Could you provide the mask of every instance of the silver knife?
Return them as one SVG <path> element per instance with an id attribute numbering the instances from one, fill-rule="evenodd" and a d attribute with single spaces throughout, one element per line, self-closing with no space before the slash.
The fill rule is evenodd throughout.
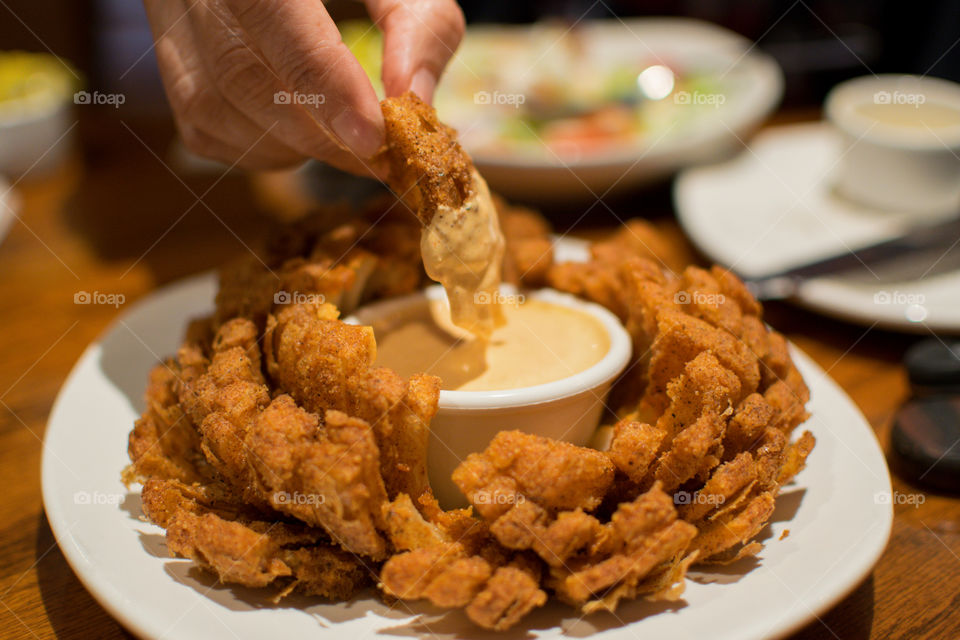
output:
<path id="1" fill-rule="evenodd" d="M 833 276 L 856 282 L 868 283 L 906 282 L 960 269 L 960 218 L 954 218 L 944 222 L 916 227 L 899 236 L 875 244 L 761 277 L 745 278 L 746 285 L 758 300 L 777 300 L 794 296 L 805 281 L 818 277 Z"/>

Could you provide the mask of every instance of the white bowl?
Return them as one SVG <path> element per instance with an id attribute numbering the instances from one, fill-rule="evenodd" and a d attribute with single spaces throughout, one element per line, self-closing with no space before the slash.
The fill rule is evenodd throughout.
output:
<path id="1" fill-rule="evenodd" d="M 536 386 L 494 391 L 468 391 L 440 390 L 438 414 L 432 419 L 428 455 L 428 470 L 434 493 L 444 508 L 465 507 L 466 501 L 451 479 L 452 472 L 470 453 L 482 451 L 499 431 L 514 429 L 586 446 L 599 423 L 610 387 L 629 362 L 632 350 L 630 337 L 616 316 L 603 307 L 551 289 L 528 292 L 530 298 L 586 312 L 598 320 L 607 332 L 610 344 L 608 352 L 598 363 L 572 376 Z M 359 310 L 344 321 L 356 324 L 373 324 L 377 319 L 388 317 L 406 308 L 446 296 L 441 286 L 432 286 L 422 292 L 373 304 Z"/>
<path id="2" fill-rule="evenodd" d="M 0 172 L 10 176 L 39 175 L 47 172 L 59 166 L 69 154 L 73 145 L 72 127 L 75 123 L 69 103 L 64 102 L 53 105 L 30 114 L 12 118 L 0 118 Z"/>
<path id="3" fill-rule="evenodd" d="M 835 186 L 839 194 L 861 204 L 887 211 L 907 211 L 912 213 L 937 215 L 957 210 L 960 203 L 960 124 L 940 127 L 895 125 L 881 122 L 863 113 L 861 107 L 873 104 L 900 104 L 905 106 L 929 104 L 941 105 L 960 111 L 960 84 L 935 78 L 904 75 L 882 75 L 857 78 L 840 84 L 831 91 L 825 103 L 825 116 L 843 135 L 844 154 L 837 169 Z"/>

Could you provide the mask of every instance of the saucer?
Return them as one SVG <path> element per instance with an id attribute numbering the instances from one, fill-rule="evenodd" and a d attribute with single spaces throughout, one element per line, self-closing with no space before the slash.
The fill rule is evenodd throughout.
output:
<path id="1" fill-rule="evenodd" d="M 763 276 L 895 237 L 911 226 L 944 220 L 943 216 L 877 210 L 842 198 L 833 190 L 833 177 L 846 150 L 840 135 L 826 123 L 818 122 L 769 128 L 756 136 L 746 151 L 726 162 L 687 170 L 678 177 L 674 187 L 674 200 L 679 222 L 695 245 L 709 258 L 748 278 Z M 895 268 L 878 269 L 859 275 L 838 275 L 808 280 L 798 291 L 796 302 L 825 314 L 869 326 L 920 333 L 935 332 L 960 333 L 960 237 L 920 279 L 898 278 Z"/>

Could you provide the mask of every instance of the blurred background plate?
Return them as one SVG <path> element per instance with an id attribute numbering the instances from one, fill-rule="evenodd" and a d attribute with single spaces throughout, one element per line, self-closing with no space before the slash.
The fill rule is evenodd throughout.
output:
<path id="1" fill-rule="evenodd" d="M 674 198 L 678 219 L 695 245 L 711 259 L 747 277 L 760 277 L 894 237 L 912 225 L 932 222 L 937 218 L 895 211 L 880 211 L 845 200 L 834 193 L 832 177 L 844 152 L 840 136 L 826 123 L 808 123 L 767 129 L 756 137 L 749 150 L 728 162 L 686 170 L 675 182 Z M 931 256 L 917 256 L 914 260 L 929 259 L 929 268 L 922 279 L 898 278 L 898 264 L 864 274 L 836 275 L 808 280 L 799 289 L 797 302 L 826 314 L 870 326 L 921 333 L 931 332 L 960 333 L 960 305 L 956 304 L 960 288 L 960 239 Z"/>
<path id="2" fill-rule="evenodd" d="M 778 105 L 783 93 L 783 76 L 774 59 L 754 48 L 749 40 L 721 27 L 695 19 L 673 18 L 586 20 L 573 24 L 546 21 L 529 25 L 472 25 L 438 88 L 435 103 L 441 118 L 459 130 L 462 142 L 493 189 L 510 198 L 548 202 L 575 199 L 589 200 L 630 189 L 668 175 L 686 165 L 716 160 L 729 154 Z M 359 22 L 342 26 L 345 40 L 359 58 L 379 90 L 380 33 Z"/>

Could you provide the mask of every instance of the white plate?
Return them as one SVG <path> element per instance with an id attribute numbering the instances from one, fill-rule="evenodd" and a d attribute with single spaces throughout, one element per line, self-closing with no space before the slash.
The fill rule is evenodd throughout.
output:
<path id="1" fill-rule="evenodd" d="M 872 210 L 839 198 L 833 193 L 831 177 L 844 153 L 840 137 L 825 123 L 809 123 L 772 128 L 758 134 L 747 151 L 729 161 L 711 166 L 690 169 L 682 173 L 675 183 L 674 198 L 679 221 L 696 246 L 709 258 L 749 277 L 765 275 L 895 236 L 904 227 L 924 221 L 915 215 Z M 910 331 L 960 331 L 960 270 L 909 282 L 867 282 L 838 277 L 819 278 L 804 284 L 797 295 L 801 303 L 831 315 L 865 324 Z M 951 250 L 960 251 L 960 244 Z"/>
<path id="2" fill-rule="evenodd" d="M 717 160 L 735 150 L 741 138 L 766 118 L 783 96 L 783 75 L 777 63 L 742 36 L 711 23 L 687 18 L 641 18 L 637 19 L 582 21 L 575 26 L 578 45 L 598 65 L 637 61 L 699 71 L 719 82 L 717 89 L 724 99 L 718 106 L 693 106 L 691 111 L 658 120 L 646 134 L 599 152 L 578 156 L 553 152 L 534 142 L 525 150 L 516 144 L 491 148 L 490 139 L 497 139 L 493 126 L 514 108 L 506 104 L 504 111 L 476 99 L 477 94 L 517 94 L 532 98 L 540 74 L 563 74 L 566 61 L 560 54 L 559 38 L 542 25 L 470 27 L 464 44 L 453 59 L 435 100 L 440 115 L 460 131 L 461 140 L 490 186 L 507 197 L 555 201 L 572 198 L 589 199 L 628 189 L 668 175 L 686 165 Z M 481 45 L 492 39 L 516 50 L 511 64 L 500 64 L 493 80 L 489 76 L 490 57 L 470 44 L 474 38 Z M 678 92 L 663 99 L 672 103 L 684 97 Z M 564 26 L 557 30 L 570 33 Z"/>
<path id="3" fill-rule="evenodd" d="M 209 311 L 215 290 L 213 275 L 203 275 L 168 286 L 132 307 L 82 355 L 57 398 L 46 432 L 42 476 L 44 502 L 50 525 L 71 567 L 97 600 L 129 630 L 145 638 L 207 639 L 212 638 L 318 637 L 347 639 L 378 636 L 495 637 L 472 626 L 460 612 L 444 612 L 414 603 L 387 607 L 371 591 L 347 603 L 326 603 L 294 596 L 275 606 L 268 601 L 270 591 L 220 586 L 185 560 L 168 558 L 162 530 L 141 520 L 139 492 L 128 493 L 120 481 L 120 471 L 127 463 L 126 438 L 143 405 L 141 398 L 148 372 L 161 356 L 175 351 L 187 318 Z M 760 556 L 712 573 L 692 572 L 682 603 L 629 602 L 615 613 L 581 617 L 573 610 L 555 602 L 531 614 L 516 630 L 497 636 L 516 639 L 526 630 L 538 637 L 587 636 L 633 640 L 640 637 L 757 639 L 785 635 L 811 620 L 851 591 L 868 573 L 885 548 L 891 527 L 890 482 L 884 458 L 869 426 L 847 396 L 806 355 L 794 353 L 812 392 L 810 429 L 819 440 L 807 467 L 779 498 L 773 520 L 763 534 L 767 544 Z M 781 541 L 780 534 L 789 527 L 790 535 Z"/>

